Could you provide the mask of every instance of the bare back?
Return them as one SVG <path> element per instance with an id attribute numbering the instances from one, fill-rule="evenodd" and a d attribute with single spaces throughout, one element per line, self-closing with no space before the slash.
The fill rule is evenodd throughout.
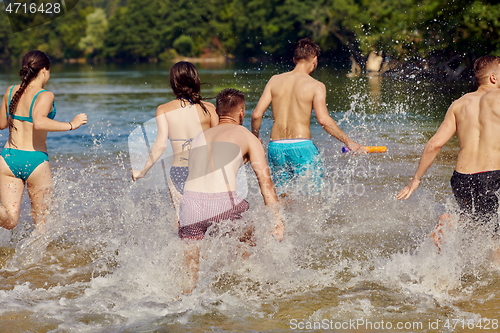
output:
<path id="1" fill-rule="evenodd" d="M 217 117 L 214 106 L 210 103 L 203 102 L 210 113 L 204 112 L 200 105 L 186 103 L 179 100 L 174 100 L 160 106 L 157 111 L 157 117 L 165 115 L 168 125 L 168 137 L 171 143 L 174 156 L 173 166 L 188 166 L 189 150 L 192 140 L 201 132 L 213 126 L 217 123 Z"/>
<path id="2" fill-rule="evenodd" d="M 272 109 L 274 121 L 270 136 L 272 140 L 298 138 L 311 139 L 310 124 L 310 120 L 312 112 L 314 98 L 319 86 L 323 85 L 308 74 L 292 71 L 274 76 L 269 80 L 267 89 L 269 89 L 272 100 Z"/>
<path id="3" fill-rule="evenodd" d="M 249 149 L 248 138 L 256 139 L 251 133 L 242 126 L 231 124 L 222 124 L 205 131 L 196 137 L 193 143 L 189 161 L 189 175 L 185 186 L 185 190 L 207 193 L 214 193 L 232 191 L 236 191 L 236 179 L 239 168 L 245 163 L 244 156 L 247 155 Z"/>
<path id="4" fill-rule="evenodd" d="M 456 171 L 463 173 L 474 173 L 483 171 L 500 170 L 500 141 L 498 138 L 500 131 L 500 89 L 479 89 L 475 92 L 467 94 L 452 104 L 450 109 L 455 116 L 458 137 L 460 142 L 460 152 L 457 160 Z"/>
<path id="5" fill-rule="evenodd" d="M 14 148 L 22 150 L 47 152 L 46 141 L 47 131 L 39 130 L 35 130 L 32 122 L 18 120 L 14 118 L 13 123 L 17 130 L 10 131 L 10 137 L 5 146 L 7 148 Z M 15 113 L 17 116 L 28 117 L 31 104 L 35 95 L 39 90 L 28 87 L 19 100 Z M 46 91 L 41 93 L 35 101 L 33 105 L 33 112 L 41 112 L 47 115 L 52 109 L 52 103 L 54 99 L 54 95 L 50 92 Z M 10 90 L 9 86 L 5 94 L 1 110 L 3 116 L 7 114 L 9 102 L 8 97 Z M 12 91 L 12 97 L 16 93 L 20 86 L 15 86 Z"/>

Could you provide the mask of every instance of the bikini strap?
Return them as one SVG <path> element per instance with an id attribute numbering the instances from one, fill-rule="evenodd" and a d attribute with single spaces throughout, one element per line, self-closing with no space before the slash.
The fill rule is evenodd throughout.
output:
<path id="1" fill-rule="evenodd" d="M 10 89 L 8 99 L 8 107 L 10 107 L 12 96 L 13 88 L 14 90 L 15 86 L 14 84 Z M 10 114 L 9 109 L 7 111 L 8 114 Z"/>
<path id="2" fill-rule="evenodd" d="M 48 91 L 43 89 L 41 90 L 35 94 L 32 100 L 30 107 L 29 114 L 29 118 L 33 119 L 32 118 L 32 110 L 35 102 L 38 96 L 41 92 Z"/>

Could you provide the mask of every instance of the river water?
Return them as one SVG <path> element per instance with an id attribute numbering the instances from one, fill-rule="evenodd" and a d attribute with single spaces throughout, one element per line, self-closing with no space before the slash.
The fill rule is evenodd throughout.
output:
<path id="1" fill-rule="evenodd" d="M 313 118 L 312 124 L 313 138 L 326 159 L 326 185 L 319 195 L 306 192 L 307 183 L 288 189 L 292 196 L 285 209 L 286 231 L 284 242 L 278 243 L 269 236 L 271 225 L 250 168 L 246 172 L 250 210 L 242 219 L 256 226 L 257 246 L 245 250 L 251 255 L 243 260 L 238 240 L 217 235 L 203 240 L 199 285 L 191 295 L 181 295 L 185 274 L 182 263 L 182 243 L 176 235 L 176 216 L 159 166 L 138 183 L 131 182 L 131 164 L 140 164 L 141 141 L 136 136 L 152 122 L 157 105 L 173 99 L 168 82 L 168 64 L 114 65 L 54 65 L 48 89 L 56 94 L 59 121 L 69 121 L 80 111 L 88 114 L 89 124 L 76 131 L 49 134 L 48 145 L 55 182 L 55 200 L 48 233 L 35 238 L 26 195 L 19 225 L 11 232 L 0 230 L 0 332 L 230 332 L 239 331 L 258 332 L 319 331 L 323 329 L 333 332 L 465 332 L 498 331 L 499 272 L 489 259 L 492 240 L 482 231 L 451 230 L 439 254 L 429 235 L 442 212 L 454 213 L 455 206 L 449 183 L 458 150 L 456 137 L 446 145 L 413 197 L 401 203 L 394 197 L 414 173 L 423 146 L 436 130 L 450 102 L 474 88 L 470 84 L 436 83 L 416 78 L 346 77 L 346 71 L 325 63 L 312 75 L 326 84 L 330 114 L 353 139 L 367 145 L 385 145 L 390 150 L 384 154 L 351 155 L 341 153 L 342 144 L 326 134 Z M 212 97 L 225 86 L 244 90 L 247 101 L 246 127 L 250 127 L 250 115 L 270 75 L 290 69 L 284 65 L 252 64 L 199 65 L 203 96 Z M 3 68 L 0 77 L 2 88 L 19 81 L 14 69 Z M 268 143 L 271 120 L 268 111 L 261 131 L 265 148 Z M 2 130 L 0 139 L 3 147 L 8 132 Z"/>

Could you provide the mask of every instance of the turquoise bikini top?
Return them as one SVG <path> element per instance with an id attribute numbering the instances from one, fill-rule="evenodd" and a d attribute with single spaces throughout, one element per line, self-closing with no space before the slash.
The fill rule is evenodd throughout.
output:
<path id="1" fill-rule="evenodd" d="M 30 106 L 29 115 L 28 117 L 20 116 L 14 114 L 14 115 L 10 114 L 9 109 L 7 111 L 7 117 L 11 116 L 13 120 L 14 119 L 28 122 L 33 123 L 32 112 L 33 107 L 38 95 L 42 92 L 47 90 L 42 89 L 34 95 L 33 99 Z M 56 114 L 56 104 L 54 100 L 53 104 L 53 108 L 52 111 L 46 116 L 50 119 L 54 119 Z M 12 86 L 10 90 L 8 99 L 9 101 L 8 105 L 10 109 L 10 104 L 12 96 L 13 88 L 16 86 Z"/>

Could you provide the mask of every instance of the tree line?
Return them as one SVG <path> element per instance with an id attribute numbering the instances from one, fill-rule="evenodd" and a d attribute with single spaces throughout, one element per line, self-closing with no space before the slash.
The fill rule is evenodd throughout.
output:
<path id="1" fill-rule="evenodd" d="M 500 55 L 500 5 L 495 1 L 475 0 L 245 0 L 80 0 L 73 9 L 49 22 L 13 34 L 6 12 L 0 13 L 0 57 L 4 60 L 18 60 L 27 50 L 36 49 L 44 51 L 53 59 L 84 58 L 93 61 L 165 61 L 180 56 L 197 57 L 218 56 L 233 57 L 238 59 L 261 58 L 278 59 L 284 56 L 288 59 L 295 42 L 302 37 L 310 37 L 318 43 L 326 56 L 346 57 L 351 56 L 362 62 L 370 51 L 382 52 L 385 56 L 405 61 L 417 59 L 450 59 L 457 55 L 469 62 L 480 55 L 489 54 Z"/>

